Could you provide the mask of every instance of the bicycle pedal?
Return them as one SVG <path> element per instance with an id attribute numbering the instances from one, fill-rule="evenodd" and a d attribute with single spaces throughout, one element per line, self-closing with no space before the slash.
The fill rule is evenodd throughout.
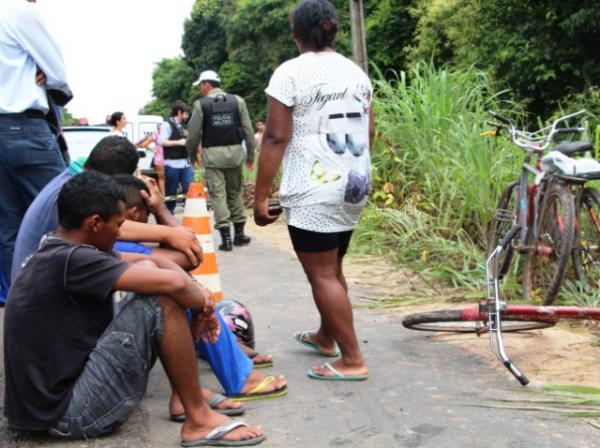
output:
<path id="1" fill-rule="evenodd" d="M 513 212 L 512 210 L 502 209 L 497 209 L 495 212 L 495 216 L 496 220 L 508 222 L 512 222 L 513 218 Z"/>

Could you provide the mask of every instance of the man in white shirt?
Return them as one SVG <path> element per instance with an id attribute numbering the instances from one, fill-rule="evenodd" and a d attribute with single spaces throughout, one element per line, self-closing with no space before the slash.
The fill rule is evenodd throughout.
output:
<path id="1" fill-rule="evenodd" d="M 65 166 L 55 135 L 45 118 L 50 108 L 47 91 L 54 91 L 67 100 L 72 96 L 66 80 L 66 69 L 61 53 L 55 41 L 49 33 L 32 0 L 0 0 L 0 78 L 2 85 L 0 92 L 0 247 L 2 271 L 6 279 L 10 279 L 10 274 L 14 244 L 21 220 L 30 203 L 48 182 L 63 171 Z"/>

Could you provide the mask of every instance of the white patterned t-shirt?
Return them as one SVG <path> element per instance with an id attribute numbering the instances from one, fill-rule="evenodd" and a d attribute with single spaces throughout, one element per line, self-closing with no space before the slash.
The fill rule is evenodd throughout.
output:
<path id="1" fill-rule="evenodd" d="M 265 92 L 271 97 L 292 108 L 292 135 L 283 159 L 283 175 L 280 188 L 281 203 L 286 210 L 289 225 L 311 231 L 326 233 L 351 230 L 356 226 L 361 211 L 366 202 L 370 184 L 369 113 L 372 95 L 372 85 L 367 75 L 352 61 L 336 52 L 307 52 L 280 65 L 275 71 Z"/>

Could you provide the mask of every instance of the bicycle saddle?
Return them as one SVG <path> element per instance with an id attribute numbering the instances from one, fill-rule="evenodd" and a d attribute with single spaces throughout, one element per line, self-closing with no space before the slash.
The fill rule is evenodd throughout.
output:
<path id="1" fill-rule="evenodd" d="M 593 146 L 592 143 L 583 141 L 577 141 L 573 142 L 562 142 L 552 149 L 553 151 L 557 151 L 562 153 L 568 156 L 571 156 L 575 154 L 588 152 L 593 150 Z"/>

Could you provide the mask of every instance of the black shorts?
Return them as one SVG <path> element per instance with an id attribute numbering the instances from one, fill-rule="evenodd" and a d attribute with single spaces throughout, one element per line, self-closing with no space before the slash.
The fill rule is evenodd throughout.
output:
<path id="1" fill-rule="evenodd" d="M 288 225 L 288 229 L 295 252 L 324 252 L 338 248 L 338 256 L 342 256 L 346 254 L 352 236 L 353 230 L 340 232 L 328 233 L 322 233 L 310 231 L 298 228 Z"/>

